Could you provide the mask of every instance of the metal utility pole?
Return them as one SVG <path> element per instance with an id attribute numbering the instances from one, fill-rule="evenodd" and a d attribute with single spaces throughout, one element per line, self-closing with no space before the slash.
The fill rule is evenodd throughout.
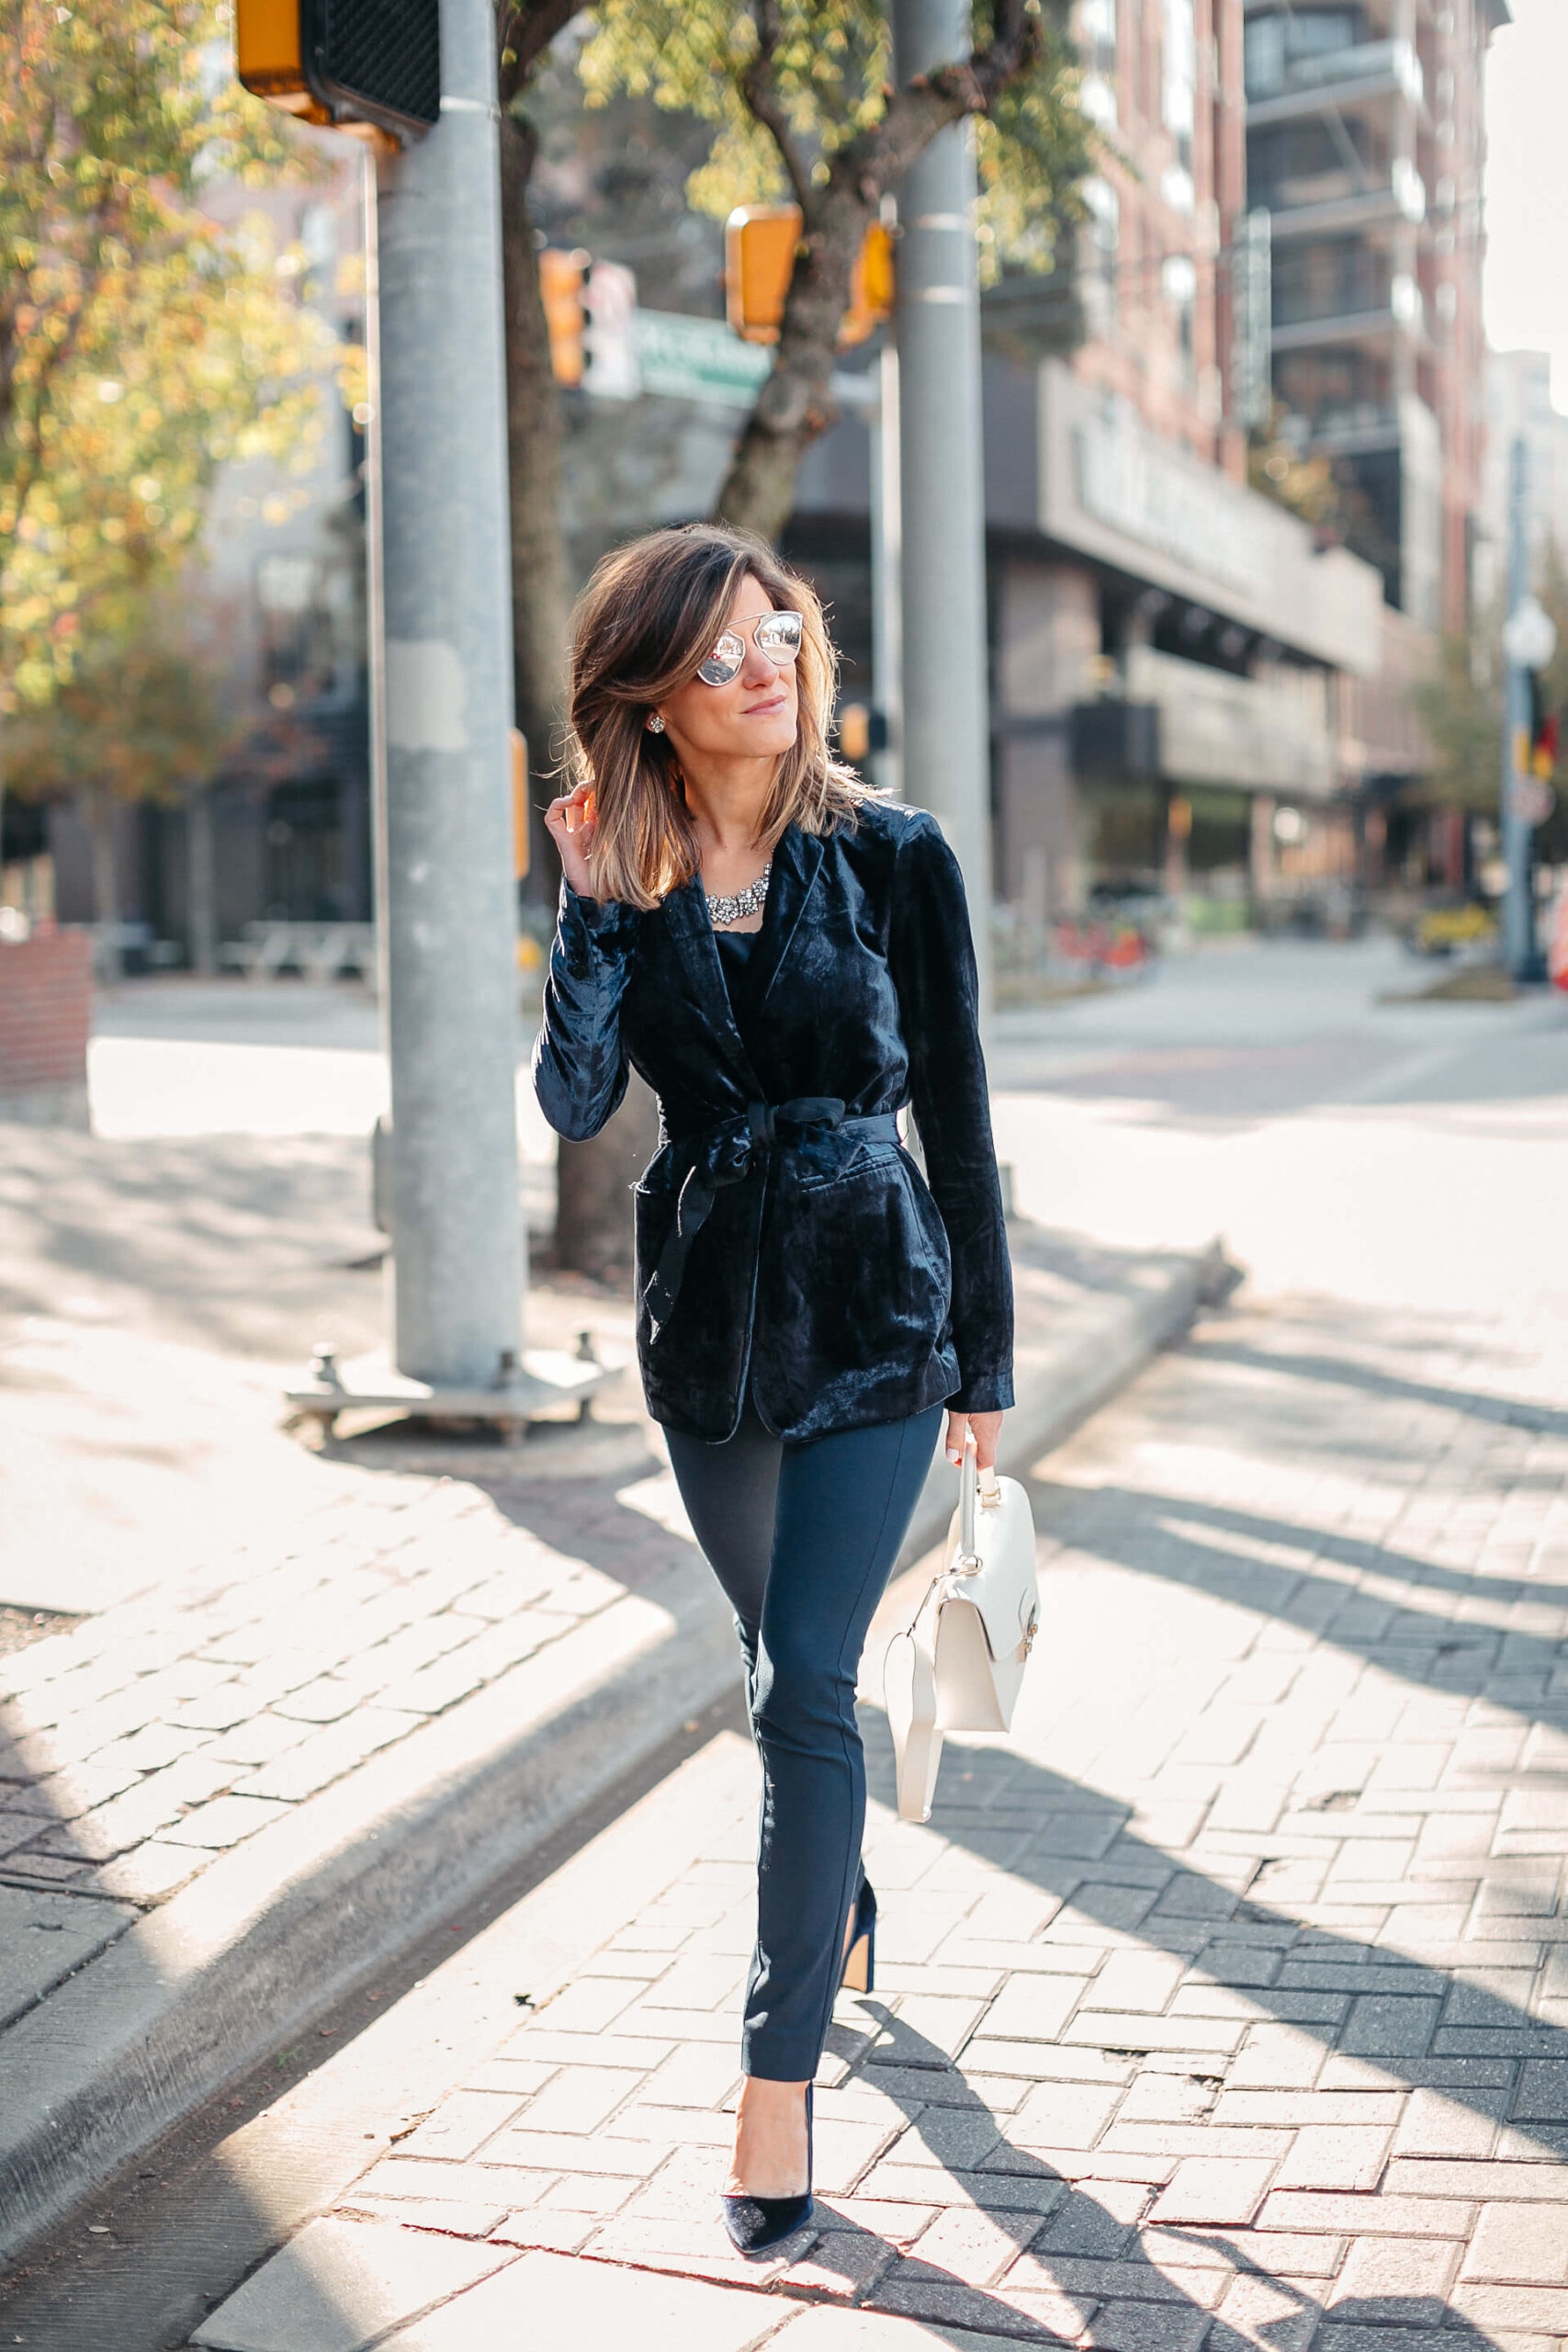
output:
<path id="1" fill-rule="evenodd" d="M 898 352 L 890 336 L 878 359 L 878 395 L 870 414 L 870 481 L 872 707 L 882 714 L 886 734 L 884 747 L 873 756 L 873 770 L 879 789 L 903 798 L 902 772 L 901 526 Z"/>
<path id="2" fill-rule="evenodd" d="M 905 798 L 937 814 L 964 871 L 979 971 L 983 1019 L 989 1009 L 991 869 L 984 492 L 977 272 L 973 215 L 976 191 L 971 125 L 962 122 L 941 131 L 908 172 L 900 191 L 897 311 L 902 541 L 902 783 Z M 893 0 L 895 67 L 898 81 L 967 54 L 969 10 L 964 0 Z"/>
<path id="3" fill-rule="evenodd" d="M 492 0 L 441 0 L 441 115 L 430 131 L 378 165 L 380 440 L 385 632 L 385 897 L 382 907 L 391 1101 L 390 1208 L 394 1358 L 398 1372 L 437 1388 L 490 1389 L 515 1375 L 521 1356 L 525 1272 L 516 1138 L 515 1082 L 518 1029 L 510 759 L 513 694 L 495 40 Z"/>
<path id="4" fill-rule="evenodd" d="M 1505 657 L 1505 715 L 1500 797 L 1500 842 L 1507 874 L 1503 928 L 1504 966 L 1515 979 L 1530 983 L 1546 979 L 1545 962 L 1537 942 L 1533 846 L 1534 826 L 1551 806 L 1548 794 L 1543 808 L 1532 813 L 1529 801 L 1542 790 L 1529 772 L 1531 706 L 1530 673 L 1551 662 L 1557 637 L 1550 617 L 1531 595 L 1529 534 L 1529 453 L 1526 437 L 1515 437 L 1510 455 L 1509 547 L 1507 615 L 1502 634 Z"/>

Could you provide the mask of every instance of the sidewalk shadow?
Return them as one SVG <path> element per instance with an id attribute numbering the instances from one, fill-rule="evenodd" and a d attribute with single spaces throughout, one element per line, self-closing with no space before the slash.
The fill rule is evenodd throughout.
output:
<path id="1" fill-rule="evenodd" d="M 1568 1413 L 1543 1402 L 1408 1378 L 1342 1356 L 1309 1351 L 1258 1349 L 1201 1330 L 1188 1337 L 1183 1352 L 1199 1363 L 1222 1363 L 1359 1390 L 1387 1400 L 1422 1404 L 1546 1435 L 1568 1436 Z"/>
<path id="2" fill-rule="evenodd" d="M 825 2199 L 821 2234 L 809 2258 L 830 2274 L 876 2280 L 861 2307 L 943 2326 L 1049 2344 L 1071 2343 L 1087 2325 L 1107 2352 L 1365 2352 L 1387 2329 L 1441 2328 L 1446 2352 L 1495 2350 L 1493 2340 L 1438 2296 L 1393 2293 L 1320 2301 L 1306 2283 L 1271 2269 L 1248 2226 L 1210 2227 L 1154 2220 L 1138 2206 L 1158 2203 L 1158 2191 L 1130 2183 L 1119 2213 L 1090 2169 L 1071 2179 L 1047 2159 L 1009 2140 L 1006 2119 L 997 2116 L 942 2050 L 872 1998 L 859 2002 L 879 2036 L 863 2048 L 847 2079 L 880 2088 L 906 2112 L 932 2173 L 932 2203 L 942 2204 L 942 2181 L 956 2183 L 964 2202 L 947 2209 L 976 2218 L 966 2232 L 970 2270 L 987 2266 L 994 2275 L 984 2284 L 878 2233 Z M 1401 2334 L 1386 2338 L 1392 2351 L 1426 2340 Z M 829 2041 L 846 2050 L 856 2040 L 840 2024 Z M 897 2050 L 897 2066 L 878 2064 L 878 2048 Z M 987 2224 L 993 2238 L 989 2266 L 983 2251 Z M 912 2165 L 900 2142 L 893 2161 Z M 1281 2238 L 1280 2256 L 1291 2260 L 1290 2240 Z"/>
<path id="3" fill-rule="evenodd" d="M 1552 1685 L 1568 1656 L 1562 1640 L 1504 1623 L 1488 1623 L 1420 1608 L 1419 1594 L 1460 1595 L 1493 1605 L 1499 1616 L 1519 1602 L 1568 1607 L 1568 1583 L 1510 1576 L 1480 1577 L 1363 1538 L 1150 1487 L 1056 1486 L 1043 1477 L 1031 1482 L 1049 1518 L 1043 1531 L 1067 1550 L 1083 1550 L 1122 1569 L 1239 1605 L 1314 1634 L 1323 1644 L 1361 1657 L 1417 1690 L 1495 1701 L 1526 1720 L 1560 1720 L 1565 1702 Z M 1410 1601 L 1363 1589 L 1365 1577 L 1409 1589 Z M 1317 1562 L 1356 1571 L 1351 1579 L 1324 1575 Z M 1300 1555 L 1301 1565 L 1256 1555 L 1266 1551 Z"/>

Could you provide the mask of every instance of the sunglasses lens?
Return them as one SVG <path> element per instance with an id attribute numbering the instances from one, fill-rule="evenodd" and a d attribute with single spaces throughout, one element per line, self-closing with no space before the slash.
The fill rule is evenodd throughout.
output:
<path id="1" fill-rule="evenodd" d="M 745 659 L 745 646 L 741 639 L 733 630 L 724 632 L 716 645 L 713 652 L 699 667 L 696 674 L 701 681 L 711 685 L 728 684 L 739 673 Z"/>
<path id="2" fill-rule="evenodd" d="M 777 613 L 759 624 L 755 639 L 760 649 L 777 663 L 792 660 L 798 654 L 802 637 L 802 624 L 800 615 L 791 612 Z"/>

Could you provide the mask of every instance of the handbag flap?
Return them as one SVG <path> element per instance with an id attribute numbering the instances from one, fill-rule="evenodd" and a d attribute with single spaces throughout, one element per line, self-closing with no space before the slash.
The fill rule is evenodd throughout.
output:
<path id="1" fill-rule="evenodd" d="M 950 1534 L 954 1559 L 943 1589 L 973 1604 L 981 1619 L 991 1657 L 997 1661 L 1015 1656 L 1038 1615 L 1035 1532 L 1027 1495 L 1019 1481 L 1005 1477 L 998 1479 L 999 1500 L 982 1503 L 975 1514 L 974 1557 L 979 1565 L 966 1571 L 958 1566 L 963 1557 L 960 1513 L 955 1511 Z"/>

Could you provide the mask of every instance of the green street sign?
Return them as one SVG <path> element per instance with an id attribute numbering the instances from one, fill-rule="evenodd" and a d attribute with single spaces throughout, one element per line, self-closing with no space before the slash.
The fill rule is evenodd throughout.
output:
<path id="1" fill-rule="evenodd" d="M 773 364 L 771 348 L 742 342 L 724 322 L 640 309 L 635 313 L 636 351 L 643 392 L 740 409 L 750 409 Z"/>

